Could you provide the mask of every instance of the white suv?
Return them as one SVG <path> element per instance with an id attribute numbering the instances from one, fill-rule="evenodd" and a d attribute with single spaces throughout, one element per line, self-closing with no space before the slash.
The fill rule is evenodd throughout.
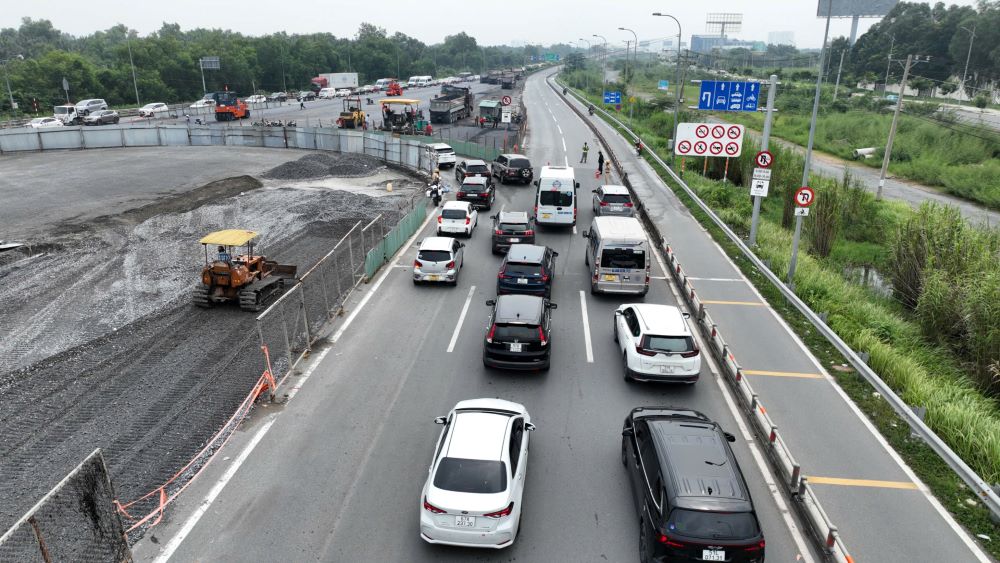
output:
<path id="1" fill-rule="evenodd" d="M 447 416 L 435 418 L 435 423 L 444 424 L 422 493 L 420 516 L 420 536 L 429 543 L 499 549 L 512 546 L 519 529 L 527 461 L 529 434 L 535 429 L 524 406 L 507 400 L 485 398 L 460 401 Z"/>
<path id="2" fill-rule="evenodd" d="M 444 203 L 437 219 L 438 224 L 437 229 L 438 236 L 448 233 L 463 234 L 468 237 L 471 237 L 472 233 L 478 222 L 478 212 L 469 202 L 461 201 L 449 201 Z"/>
<path id="3" fill-rule="evenodd" d="M 456 163 L 456 154 L 453 148 L 449 145 L 445 143 L 434 143 L 426 145 L 433 158 L 436 158 L 437 167 L 439 168 L 454 167 Z"/>
<path id="4" fill-rule="evenodd" d="M 683 313 L 673 305 L 641 304 L 623 304 L 614 313 L 614 338 L 621 350 L 625 380 L 696 383 L 702 366 L 700 352 L 687 321 L 689 314 Z"/>

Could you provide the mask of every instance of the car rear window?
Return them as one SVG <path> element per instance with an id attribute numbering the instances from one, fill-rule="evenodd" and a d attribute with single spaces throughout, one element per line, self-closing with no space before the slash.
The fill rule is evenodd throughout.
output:
<path id="1" fill-rule="evenodd" d="M 756 519 L 753 514 L 744 512 L 740 513 L 705 512 L 682 509 L 674 509 L 671 514 L 667 526 L 670 532 L 689 537 L 695 538 L 725 540 L 736 540 L 753 538 L 760 534 Z"/>
<path id="2" fill-rule="evenodd" d="M 440 154 L 454 154 L 454 150 L 451 148 L 438 148 L 437 147 L 436 152 Z"/>
<path id="3" fill-rule="evenodd" d="M 522 169 L 523 168 L 531 168 L 530 162 L 526 159 L 511 159 L 508 165 L 512 168 Z"/>
<path id="4" fill-rule="evenodd" d="M 601 266 L 605 268 L 638 269 L 644 269 L 646 265 L 645 251 L 628 248 L 607 248 L 602 251 L 601 260 Z"/>
<path id="5" fill-rule="evenodd" d="M 485 183 L 462 183 L 462 191 L 469 192 L 482 192 L 487 190 L 487 187 Z"/>
<path id="6" fill-rule="evenodd" d="M 528 224 L 524 223 L 505 223 L 507 222 L 498 224 L 499 229 L 506 231 L 516 231 L 520 232 L 528 229 Z"/>
<path id="7" fill-rule="evenodd" d="M 604 194 L 602 198 L 605 202 L 617 204 L 627 203 L 631 201 L 629 195 L 625 194 Z"/>
<path id="8" fill-rule="evenodd" d="M 441 460 L 434 478 L 434 486 L 440 489 L 457 492 L 470 493 L 490 494 L 504 492 L 507 487 L 506 467 L 504 462 L 496 460 L 476 460 L 450 457 L 446 457 Z"/>
<path id="9" fill-rule="evenodd" d="M 694 342 L 692 337 L 688 336 L 669 336 L 647 335 L 643 343 L 643 348 L 649 350 L 653 350 L 661 352 L 675 353 L 686 352 L 694 350 Z"/>
<path id="10" fill-rule="evenodd" d="M 536 342 L 540 341 L 540 333 L 538 325 L 517 324 L 497 324 L 494 333 L 494 341 L 511 342 L 509 341 L 530 342 Z"/>
<path id="11" fill-rule="evenodd" d="M 420 250 L 418 256 L 419 260 L 427 262 L 443 262 L 451 260 L 451 255 L 449 251 L 443 250 Z"/>
<path id="12" fill-rule="evenodd" d="M 466 211 L 462 209 L 442 209 L 442 217 L 446 219 L 466 219 Z"/>
<path id="13" fill-rule="evenodd" d="M 486 165 L 469 165 L 466 170 L 470 173 L 488 173 L 489 171 Z"/>
<path id="14" fill-rule="evenodd" d="M 542 269 L 540 265 L 526 264 L 508 263 L 504 270 L 507 275 L 522 277 L 540 277 L 542 274 Z"/>
<path id="15" fill-rule="evenodd" d="M 568 191 L 564 192 L 560 191 L 545 190 L 540 192 L 539 201 L 540 205 L 553 206 L 570 206 L 573 202 L 573 191 Z"/>

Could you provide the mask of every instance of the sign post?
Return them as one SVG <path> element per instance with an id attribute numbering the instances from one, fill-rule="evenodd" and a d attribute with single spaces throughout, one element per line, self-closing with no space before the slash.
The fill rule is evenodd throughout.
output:
<path id="1" fill-rule="evenodd" d="M 808 215 L 808 208 L 812 205 L 815 200 L 815 193 L 809 186 L 801 186 L 795 193 L 794 198 L 796 206 L 795 214 L 796 218 L 796 223 L 792 245 L 792 252 L 790 260 L 788 276 L 788 285 L 794 289 L 794 274 L 797 263 L 798 251 L 803 217 Z"/>
<path id="2" fill-rule="evenodd" d="M 69 90 L 69 83 L 65 76 L 62 79 L 62 86 L 65 92 L 66 96 L 67 104 L 70 104 L 70 100 L 68 92 Z"/>
<path id="3" fill-rule="evenodd" d="M 769 168 L 773 162 L 773 157 L 769 151 L 769 138 L 771 130 L 777 81 L 777 76 L 773 73 L 769 78 L 766 112 L 761 144 L 761 152 L 757 154 L 756 165 L 763 168 Z M 761 204 L 761 198 L 767 196 L 767 184 L 763 188 L 763 194 L 755 193 L 751 188 L 751 194 L 753 198 L 753 209 L 748 246 L 752 248 L 756 245 L 756 240 Z"/>

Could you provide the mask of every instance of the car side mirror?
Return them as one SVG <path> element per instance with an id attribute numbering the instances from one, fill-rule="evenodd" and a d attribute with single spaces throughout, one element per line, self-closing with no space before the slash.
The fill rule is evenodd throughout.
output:
<path id="1" fill-rule="evenodd" d="M 460 248 L 464 248 L 466 246 L 465 243 L 459 243 L 459 246 Z M 686 314 L 689 316 L 689 314 L 685 313 Z"/>
<path id="2" fill-rule="evenodd" d="M 615 316 L 620 316 L 622 315 L 622 311 L 621 310 L 618 310 L 614 311 L 614 313 Z"/>
<path id="3" fill-rule="evenodd" d="M 439 416 L 434 419 L 434 423 L 440 425 L 445 425 L 446 423 L 446 417 L 442 416 Z"/>
<path id="4" fill-rule="evenodd" d="M 525 423 L 524 428 L 527 431 L 535 431 L 536 429 L 535 425 L 531 423 Z"/>
<path id="5" fill-rule="evenodd" d="M 496 300 L 491 300 L 493 299 L 489 300 L 488 299 L 485 303 L 487 307 L 488 306 L 492 307 L 496 305 Z"/>
<path id="6" fill-rule="evenodd" d="M 555 303 L 548 303 L 547 306 L 550 309 L 557 309 L 558 307 L 559 306 Z"/>
<path id="7" fill-rule="evenodd" d="M 684 311 L 683 316 L 686 319 L 690 319 L 691 315 L 689 314 L 691 313 L 685 312 Z"/>
<path id="8" fill-rule="evenodd" d="M 735 442 L 736 438 L 733 434 L 728 432 L 724 432 L 725 439 L 729 442 Z"/>
<path id="9" fill-rule="evenodd" d="M 634 435 L 634 433 L 633 428 L 624 428 L 622 431 L 622 436 L 624 436 L 629 437 Z"/>
<path id="10" fill-rule="evenodd" d="M 597 192 L 598 194 L 598 190 L 596 189 L 592 190 L 591 191 L 591 192 L 596 194 Z"/>
<path id="11" fill-rule="evenodd" d="M 539 187 L 539 180 L 535 180 L 534 182 L 533 180 L 533 184 L 537 187 Z"/>
<path id="12" fill-rule="evenodd" d="M 581 183 L 574 181 L 574 187 L 575 189 L 579 189 Z"/>
<path id="13" fill-rule="evenodd" d="M 581 233 L 581 234 L 583 238 L 590 238 L 590 231 L 588 230 L 586 230 Z"/>

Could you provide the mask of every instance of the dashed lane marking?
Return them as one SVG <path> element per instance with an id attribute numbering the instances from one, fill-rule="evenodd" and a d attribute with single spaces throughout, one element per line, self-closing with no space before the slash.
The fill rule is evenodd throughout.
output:
<path id="1" fill-rule="evenodd" d="M 701 303 L 707 304 L 726 305 L 754 306 L 758 306 L 763 307 L 767 305 L 763 302 L 753 301 L 740 301 L 718 300 L 701 300 Z"/>
<path id="2" fill-rule="evenodd" d="M 825 375 L 814 373 L 790 372 L 778 371 L 756 370 L 749 370 L 745 369 L 742 370 L 744 375 L 770 376 L 775 377 L 786 377 L 808 379 L 825 379 Z"/>
<path id="3" fill-rule="evenodd" d="M 452 353 L 454 349 L 461 329 L 464 323 L 476 286 L 471 286 L 452 336 L 447 351 L 448 353 Z"/>
<path id="4" fill-rule="evenodd" d="M 581 306 L 583 326 L 586 351 L 587 363 L 593 363 L 593 355 L 590 330 L 589 323 L 589 319 L 586 301 L 585 292 L 581 290 L 579 293 Z"/>
<path id="5" fill-rule="evenodd" d="M 915 490 L 919 488 L 916 483 L 905 481 L 893 481 L 862 479 L 855 479 L 812 476 L 806 476 L 810 484 L 817 484 L 847 486 L 880 488 L 899 489 L 910 489 Z"/>

